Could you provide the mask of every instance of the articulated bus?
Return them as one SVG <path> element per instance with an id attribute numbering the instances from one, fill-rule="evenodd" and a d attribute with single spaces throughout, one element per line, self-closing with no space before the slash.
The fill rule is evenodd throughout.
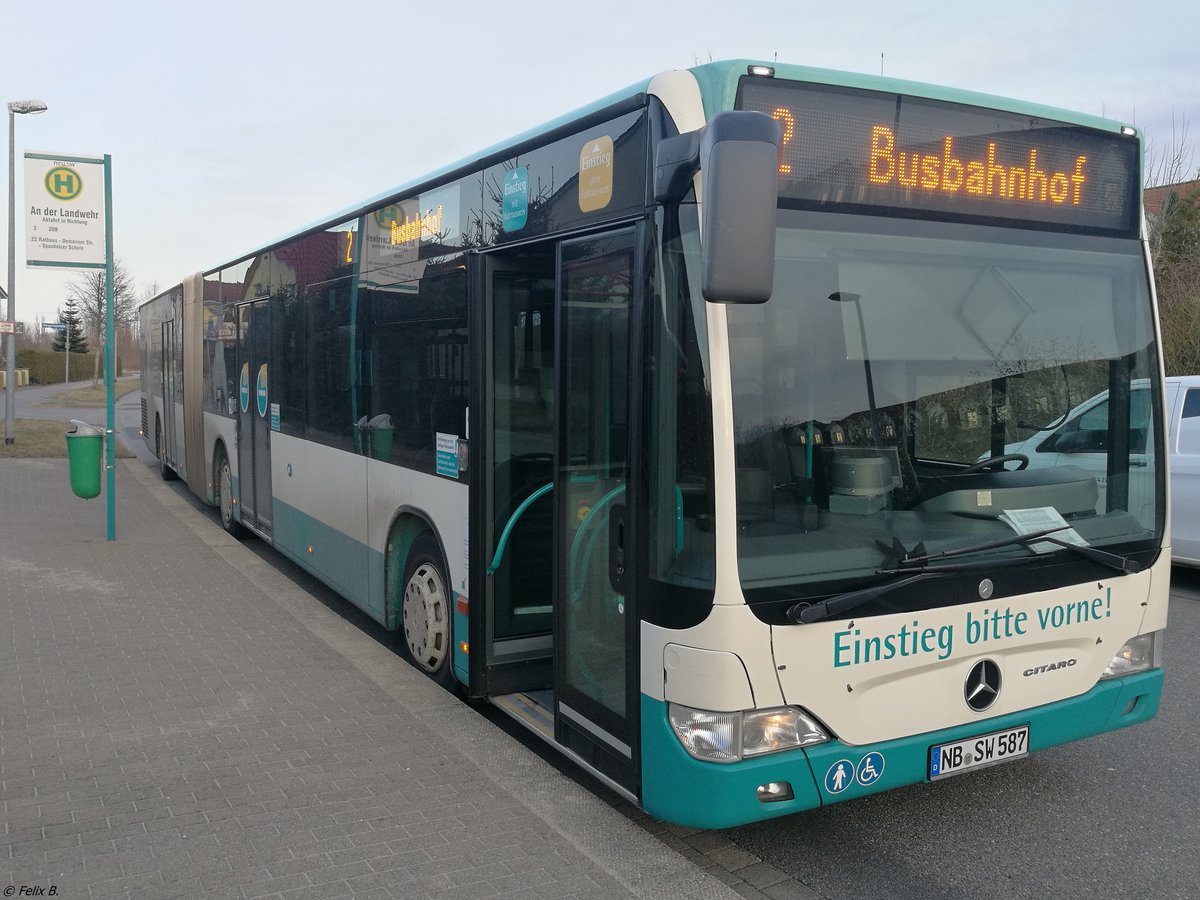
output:
<path id="1" fill-rule="evenodd" d="M 439 684 L 500 707 L 606 784 L 659 819 L 709 829 L 762 820 L 904 785 L 931 783 L 1152 718 L 1159 706 L 1170 569 L 1159 338 L 1141 204 L 1142 139 L 1133 127 L 1041 106 L 886 78 L 739 61 L 668 72 L 186 280 L 143 306 L 143 430 L 164 471 L 216 507 L 227 531 L 254 533 L 390 629 L 409 662 Z M 1058 437 L 1070 411 L 1102 392 L 1107 402 L 1082 433 Z M 1049 429 L 1058 443 L 1035 462 L 1010 447 Z"/>

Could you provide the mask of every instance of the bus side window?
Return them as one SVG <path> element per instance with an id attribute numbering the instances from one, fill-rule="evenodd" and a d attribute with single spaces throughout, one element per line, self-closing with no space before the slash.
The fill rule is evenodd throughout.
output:
<path id="1" fill-rule="evenodd" d="M 369 416 L 390 415 L 395 434 L 389 461 L 425 472 L 436 473 L 436 449 L 438 433 L 464 439 L 468 373 L 466 311 L 466 279 L 463 271 L 453 266 L 448 273 L 428 274 L 416 282 L 406 283 L 405 290 L 371 290 L 368 338 L 371 366 L 368 406 Z"/>
<path id="2" fill-rule="evenodd" d="M 1179 436 L 1178 445 L 1180 453 L 1191 454 L 1200 454 L 1200 390 L 1189 389 L 1185 395 L 1182 416 L 1179 426 Z"/>

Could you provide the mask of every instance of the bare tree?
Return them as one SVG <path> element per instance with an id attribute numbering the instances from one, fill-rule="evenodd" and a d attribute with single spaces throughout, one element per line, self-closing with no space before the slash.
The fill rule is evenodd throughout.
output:
<path id="1" fill-rule="evenodd" d="M 104 346 L 105 324 L 106 277 L 103 270 L 83 270 L 67 286 L 68 296 L 74 299 L 81 311 L 81 317 L 94 347 L 101 350 Z M 124 326 L 132 326 L 137 317 L 137 301 L 134 281 L 122 262 L 116 261 L 113 268 L 114 330 Z M 99 381 L 99 353 L 94 364 L 93 381 Z"/>
<path id="2" fill-rule="evenodd" d="M 1200 171 L 1188 139 L 1188 121 L 1183 117 L 1177 124 L 1173 117 L 1170 142 L 1163 147 L 1147 146 L 1145 169 L 1147 189 L 1162 189 L 1161 203 L 1147 204 L 1148 237 L 1154 265 L 1155 286 L 1158 299 L 1166 375 L 1200 373 L 1200 183 Z"/>
<path id="3" fill-rule="evenodd" d="M 1167 197 L 1157 218 L 1154 246 L 1154 268 L 1167 375 L 1200 373 L 1200 187 L 1193 186 L 1191 191 L 1172 191 Z"/>
<path id="4" fill-rule="evenodd" d="M 1194 149 L 1189 144 L 1188 136 L 1189 124 L 1185 116 L 1177 123 L 1172 115 L 1171 137 L 1169 143 L 1165 146 L 1148 143 L 1146 147 L 1145 178 L 1145 187 L 1149 188 L 1180 183 L 1188 178 L 1194 170 Z"/>

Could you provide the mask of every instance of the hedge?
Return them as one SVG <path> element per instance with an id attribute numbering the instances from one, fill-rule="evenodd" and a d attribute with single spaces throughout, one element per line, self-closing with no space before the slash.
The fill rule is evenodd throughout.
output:
<path id="1" fill-rule="evenodd" d="M 63 382 L 66 368 L 64 352 L 29 348 L 18 350 L 15 367 L 30 369 L 30 382 L 34 384 L 54 384 Z M 70 372 L 72 382 L 92 380 L 94 371 L 103 374 L 103 359 L 97 370 L 95 361 L 98 356 L 103 356 L 99 350 L 85 354 L 71 353 Z M 122 362 L 119 355 L 116 360 L 116 376 L 124 374 Z"/>

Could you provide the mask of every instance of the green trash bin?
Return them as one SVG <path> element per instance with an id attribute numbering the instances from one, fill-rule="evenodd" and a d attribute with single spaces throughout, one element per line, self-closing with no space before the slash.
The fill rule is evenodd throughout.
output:
<path id="1" fill-rule="evenodd" d="M 370 452 L 372 458 L 387 461 L 391 460 L 394 437 L 394 428 L 390 414 L 380 414 L 369 420 L 368 429 Z"/>
<path id="2" fill-rule="evenodd" d="M 78 420 L 70 420 L 75 429 L 66 433 L 71 488 L 74 494 L 83 499 L 96 498 L 100 493 L 104 434 L 102 429 Z"/>

